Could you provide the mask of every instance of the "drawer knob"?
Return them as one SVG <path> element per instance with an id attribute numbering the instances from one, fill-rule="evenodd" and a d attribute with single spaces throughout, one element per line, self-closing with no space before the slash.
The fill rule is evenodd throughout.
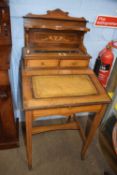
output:
<path id="1" fill-rule="evenodd" d="M 41 65 L 44 66 L 46 64 L 43 62 L 41 62 Z"/>
<path id="2" fill-rule="evenodd" d="M 72 62 L 72 65 L 75 66 L 76 64 L 76 62 Z"/>

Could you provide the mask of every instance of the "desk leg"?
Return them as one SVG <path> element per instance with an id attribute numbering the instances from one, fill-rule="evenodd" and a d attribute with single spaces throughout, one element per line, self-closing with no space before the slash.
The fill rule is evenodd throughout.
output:
<path id="1" fill-rule="evenodd" d="M 95 136 L 96 131 L 102 119 L 105 112 L 106 106 L 107 105 L 102 105 L 102 107 L 100 111 L 96 114 L 92 122 L 92 124 L 87 137 L 84 143 L 81 153 L 81 157 L 84 161 L 86 153 L 86 152 L 92 141 L 94 136 Z"/>
<path id="2" fill-rule="evenodd" d="M 28 166 L 30 170 L 32 167 L 32 112 L 31 111 L 27 111 L 25 112 L 26 122 L 26 142 L 27 152 L 27 156 Z"/>

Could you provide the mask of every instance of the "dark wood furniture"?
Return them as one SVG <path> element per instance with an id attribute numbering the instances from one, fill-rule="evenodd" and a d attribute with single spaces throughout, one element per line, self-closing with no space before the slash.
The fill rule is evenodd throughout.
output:
<path id="1" fill-rule="evenodd" d="M 116 122 L 114 127 L 113 130 L 112 136 L 113 144 L 114 149 L 117 155 L 117 122 Z"/>
<path id="2" fill-rule="evenodd" d="M 18 146 L 18 136 L 17 129 L 14 117 L 12 101 L 10 84 L 8 72 L 10 67 L 11 49 L 12 49 L 11 40 L 11 34 L 10 21 L 10 17 L 9 8 L 7 3 L 3 1 L 1 1 L 0 4 L 0 149 L 4 149 L 11 148 Z"/>
<path id="3" fill-rule="evenodd" d="M 83 145 L 81 153 L 82 158 L 84 159 L 88 148 L 95 134 L 97 128 L 104 114 L 107 104 L 111 101 L 96 77 L 92 70 L 89 69 L 88 66 L 90 58 L 83 44 L 83 38 L 85 33 L 90 30 L 86 26 L 87 21 L 83 18 L 77 18 L 68 16 L 68 13 L 64 12 L 58 9 L 52 11 L 48 11 L 48 13 L 44 15 L 35 15 L 29 14 L 24 17 L 25 39 L 25 46 L 23 50 L 22 73 L 22 89 L 23 109 L 25 113 L 26 125 L 27 151 L 28 165 L 30 169 L 32 166 L 32 135 L 43 132 L 55 130 L 70 129 L 79 129 L 83 141 Z M 36 119 L 42 116 L 46 116 L 50 115 L 63 115 L 68 117 L 68 122 L 64 124 L 45 126 L 36 127 L 32 126 L 32 122 Z M 95 112 L 96 114 L 93 120 L 92 125 L 88 134 L 86 138 L 79 124 L 76 120 L 75 113 L 79 112 Z M 71 117 L 73 120 L 69 120 Z"/>

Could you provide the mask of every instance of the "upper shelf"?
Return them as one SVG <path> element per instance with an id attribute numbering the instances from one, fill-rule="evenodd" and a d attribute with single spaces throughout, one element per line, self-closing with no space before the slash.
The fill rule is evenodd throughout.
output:
<path id="1" fill-rule="evenodd" d="M 49 10 L 48 9 L 47 14 L 45 14 L 39 15 L 30 13 L 23 17 L 25 18 L 29 18 L 36 19 L 40 18 L 45 19 L 50 19 L 63 20 L 78 21 L 83 22 L 81 21 L 86 22 L 88 21 L 83 17 L 80 18 L 74 17 L 69 16 L 69 13 L 67 12 L 65 12 L 60 9 L 57 9 L 53 10 Z"/>
<path id="2" fill-rule="evenodd" d="M 65 12 L 59 9 L 56 9 L 52 11 L 47 11 L 47 14 L 42 15 L 32 14 L 30 13 L 25 16 L 24 17 L 24 27 L 28 29 L 29 28 L 39 28 L 44 29 L 61 30 L 71 30 L 82 31 L 86 32 L 90 30 L 86 27 L 87 20 L 83 17 L 80 18 L 76 17 L 72 17 L 68 15 L 70 13 L 66 12 Z"/>
<path id="3" fill-rule="evenodd" d="M 42 50 L 74 50 L 78 49 L 82 51 L 84 53 L 88 53 L 83 45 L 83 38 L 85 33 L 89 31 L 89 30 L 86 26 L 87 21 L 86 19 L 82 17 L 80 18 L 76 17 L 72 17 L 68 15 L 70 13 L 66 12 L 65 12 L 59 9 L 54 9 L 56 10 L 48 11 L 46 12 L 48 13 L 43 15 L 29 14 L 24 17 L 25 42 L 25 46 L 34 48 L 35 47 Z"/>
<path id="4" fill-rule="evenodd" d="M 52 26 L 41 25 L 33 26 L 34 25 L 27 27 L 26 26 L 27 30 L 30 29 L 35 29 L 33 28 L 38 29 L 44 29 L 51 30 L 55 30 L 62 31 L 60 30 L 67 31 L 77 31 L 86 32 L 91 31 L 89 29 L 84 27 L 70 26 L 62 26 L 58 25 Z"/>

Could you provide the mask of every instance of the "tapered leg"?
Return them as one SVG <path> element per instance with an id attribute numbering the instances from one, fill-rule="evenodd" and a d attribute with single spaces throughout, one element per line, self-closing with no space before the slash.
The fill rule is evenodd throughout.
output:
<path id="1" fill-rule="evenodd" d="M 26 124 L 26 141 L 27 155 L 28 166 L 30 170 L 32 167 L 32 112 L 31 111 L 27 111 L 25 112 Z"/>
<path id="2" fill-rule="evenodd" d="M 103 105 L 100 111 L 97 113 L 92 122 L 92 124 L 86 139 L 83 146 L 81 153 L 81 158 L 84 159 L 85 159 L 86 152 L 93 139 L 93 138 L 95 135 L 97 129 L 102 119 L 105 112 L 106 106 L 107 105 Z"/>

